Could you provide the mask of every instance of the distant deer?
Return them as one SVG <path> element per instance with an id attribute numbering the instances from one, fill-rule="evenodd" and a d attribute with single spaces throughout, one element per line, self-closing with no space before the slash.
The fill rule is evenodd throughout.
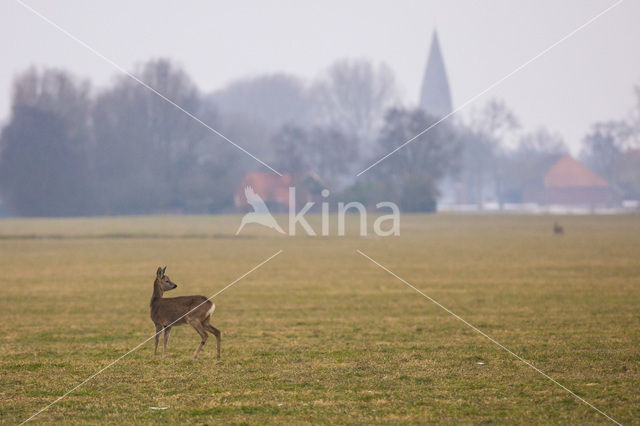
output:
<path id="1" fill-rule="evenodd" d="M 553 231 L 555 235 L 563 235 L 564 231 L 563 227 L 561 225 L 560 226 L 556 220 L 554 223 Z"/>
<path id="2" fill-rule="evenodd" d="M 162 357 L 164 357 L 172 326 L 176 325 L 189 324 L 198 332 L 202 339 L 194 354 L 194 361 L 208 338 L 207 332 L 212 333 L 217 339 L 217 357 L 220 358 L 221 332 L 210 324 L 210 318 L 215 309 L 215 305 L 204 296 L 184 296 L 172 298 L 163 298 L 164 292 L 172 290 L 178 286 L 165 274 L 166 266 L 164 268 L 158 267 L 154 284 L 153 293 L 150 304 L 150 310 L 151 318 L 156 327 L 154 357 L 156 356 L 160 335 L 164 329 L 164 339 Z"/>

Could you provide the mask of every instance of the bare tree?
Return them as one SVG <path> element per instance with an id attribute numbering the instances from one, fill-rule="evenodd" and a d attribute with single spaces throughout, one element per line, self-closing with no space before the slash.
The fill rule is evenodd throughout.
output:
<path id="1" fill-rule="evenodd" d="M 626 197 L 635 198 L 640 194 L 640 184 L 637 180 L 640 176 L 636 169 L 639 162 L 638 150 L 640 150 L 640 86 L 635 88 L 636 104 L 626 119 L 605 121 L 593 124 L 590 131 L 584 138 L 582 142 L 581 159 L 595 171 L 617 186 Z"/>
<path id="2" fill-rule="evenodd" d="M 375 65 L 365 60 L 349 60 L 343 59 L 332 64 L 321 79 L 316 84 L 314 90 L 320 124 L 340 131 L 344 134 L 357 139 L 363 146 L 372 147 L 375 136 L 384 120 L 384 113 L 398 102 L 398 98 L 394 75 L 390 68 L 384 64 Z"/>
<path id="3" fill-rule="evenodd" d="M 493 141 L 496 146 L 501 147 L 506 147 L 513 142 L 516 135 L 516 131 L 520 129 L 521 125 L 519 120 L 502 99 L 491 99 L 478 111 L 472 119 L 470 126 L 474 132 L 482 134 Z"/>
<path id="4" fill-rule="evenodd" d="M 590 133 L 585 136 L 580 157 L 588 166 L 608 180 L 611 180 L 613 176 L 613 167 L 615 162 L 624 150 L 624 143 L 627 138 L 629 129 L 627 124 L 623 121 L 612 121 L 595 123 L 592 127 Z"/>
<path id="5" fill-rule="evenodd" d="M 569 152 L 569 150 L 563 138 L 560 134 L 551 132 L 548 129 L 541 127 L 532 132 L 524 134 L 520 139 L 514 155 L 522 157 L 543 156 L 562 154 Z"/>
<path id="6" fill-rule="evenodd" d="M 238 80 L 215 92 L 209 97 L 208 101 L 213 103 L 222 115 L 234 117 L 243 117 L 250 123 L 254 123 L 258 126 L 276 130 L 285 124 L 307 125 L 311 119 L 311 101 L 306 86 L 303 81 L 294 76 L 282 73 L 276 73 Z"/>
<path id="7" fill-rule="evenodd" d="M 91 211 L 90 194 L 87 185 L 87 148 L 89 136 L 87 113 L 89 106 L 89 84 L 63 71 L 47 69 L 40 72 L 32 68 L 15 79 L 11 119 L 0 135 L 0 187 L 5 204 L 13 213 L 29 216 L 55 216 L 87 214 Z"/>
<path id="8" fill-rule="evenodd" d="M 91 86 L 88 80 L 80 79 L 63 70 L 48 68 L 40 71 L 33 66 L 17 77 L 14 83 L 12 103 L 13 107 L 20 107 L 29 106 L 43 110 L 54 112 L 61 117 L 67 120 L 72 137 L 83 144 L 89 141 L 89 106 L 91 102 Z"/>
<path id="9" fill-rule="evenodd" d="M 482 208 L 487 191 L 492 191 L 500 205 L 502 205 L 502 182 L 504 178 L 504 171 L 502 165 L 504 157 L 504 150 L 515 138 L 516 133 L 520 126 L 519 120 L 503 101 L 492 99 L 472 116 L 467 131 L 463 132 L 462 141 L 462 156 L 461 160 L 462 179 L 466 182 L 472 195 L 472 199 Z"/>
<path id="10" fill-rule="evenodd" d="M 181 184 L 195 169 L 197 147 L 209 134 L 208 130 L 155 94 L 126 77 L 122 77 L 110 88 L 98 95 L 93 112 L 96 146 L 96 184 L 102 196 L 103 208 L 106 212 L 137 212 L 163 208 L 180 208 L 182 201 Z M 199 92 L 188 76 L 179 68 L 167 60 L 162 59 L 146 62 L 137 72 L 140 79 L 188 111 L 198 114 L 201 107 Z"/>

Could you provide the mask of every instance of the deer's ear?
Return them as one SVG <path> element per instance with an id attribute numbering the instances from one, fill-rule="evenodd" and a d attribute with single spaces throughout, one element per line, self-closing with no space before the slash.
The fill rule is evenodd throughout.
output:
<path id="1" fill-rule="evenodd" d="M 157 272 L 157 277 L 161 277 L 163 275 L 163 271 L 161 267 L 158 267 Z"/>
<path id="2" fill-rule="evenodd" d="M 162 271 L 163 276 L 166 270 L 167 266 L 165 266 L 162 270 Z"/>

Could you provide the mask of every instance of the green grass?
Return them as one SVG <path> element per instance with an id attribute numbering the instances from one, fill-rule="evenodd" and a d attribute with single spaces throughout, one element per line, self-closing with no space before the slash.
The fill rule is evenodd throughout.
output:
<path id="1" fill-rule="evenodd" d="M 35 418 L 44 423 L 352 423 L 605 423 L 606 419 L 355 252 L 359 249 L 476 326 L 623 424 L 640 422 L 640 216 L 560 217 L 567 234 L 558 238 L 551 233 L 553 216 L 497 216 L 416 215 L 402 217 L 401 237 L 362 238 L 355 235 L 356 223 L 347 225 L 353 233 L 346 237 L 284 237 L 253 225 L 246 228 L 240 237 L 233 237 L 240 217 L 223 216 L 0 220 L 0 421 L 4 423 L 19 423 L 154 333 L 148 306 L 156 266 L 168 264 L 167 274 L 181 286 L 170 296 L 193 294 L 211 295 L 282 248 L 283 253 L 218 296 L 212 323 L 222 331 L 222 360 L 216 360 L 214 339 L 210 339 L 196 363 L 190 357 L 200 338 L 189 327 L 174 328 L 166 360 L 153 360 L 151 341 Z M 169 406 L 166 411 L 151 411 L 150 406 Z"/>

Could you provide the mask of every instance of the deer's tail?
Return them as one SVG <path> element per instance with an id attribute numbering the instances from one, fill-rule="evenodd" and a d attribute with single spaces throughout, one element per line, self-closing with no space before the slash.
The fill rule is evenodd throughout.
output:
<path id="1" fill-rule="evenodd" d="M 215 310 L 216 305 L 212 303 L 210 308 L 207 313 L 207 318 L 211 316 Z"/>

